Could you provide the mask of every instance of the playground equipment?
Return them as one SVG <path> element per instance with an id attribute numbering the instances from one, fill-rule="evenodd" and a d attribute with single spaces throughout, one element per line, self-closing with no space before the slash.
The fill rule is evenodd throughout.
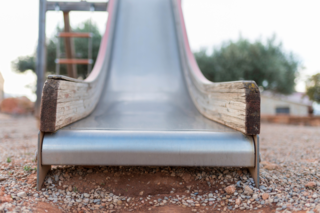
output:
<path id="1" fill-rule="evenodd" d="M 55 62 L 56 64 L 56 75 L 60 75 L 60 64 L 66 64 L 67 66 L 68 72 L 68 76 L 71 77 L 77 78 L 77 69 L 76 65 L 79 64 L 86 64 L 87 66 L 87 75 L 85 76 L 88 76 L 91 70 L 93 61 L 92 60 L 92 33 L 88 32 L 84 33 L 75 32 L 71 32 L 71 30 L 69 18 L 69 11 L 63 11 L 64 23 L 64 32 L 59 32 L 57 35 L 56 58 Z M 71 39 L 72 38 L 87 38 L 88 40 L 88 59 L 80 59 L 74 58 L 74 52 L 75 52 L 73 43 Z M 65 42 L 65 50 L 67 58 L 61 59 L 60 46 L 60 38 L 64 38 Z M 59 2 L 55 2 L 55 9 L 58 13 L 60 10 L 60 6 Z M 92 13 L 95 9 L 94 4 L 90 4 L 90 10 Z M 90 19 L 90 25 L 91 23 L 91 17 Z"/>
<path id="2" fill-rule="evenodd" d="M 88 78 L 83 81 L 60 75 L 50 75 L 44 85 L 41 104 L 41 119 L 38 149 L 37 189 L 40 189 L 47 173 L 53 165 L 139 165 L 247 167 L 255 181 L 257 187 L 259 183 L 259 147 L 260 117 L 260 93 L 255 81 L 242 81 L 215 83 L 208 81 L 202 74 L 197 65 L 189 46 L 181 6 L 180 0 L 110 0 L 108 4 L 108 20 L 105 33 L 102 39 L 97 60 L 93 69 Z"/>
<path id="3" fill-rule="evenodd" d="M 99 2 L 88 2 L 84 1 L 78 2 L 60 2 L 62 1 L 54 2 L 56 1 L 39 0 L 39 33 L 38 37 L 37 58 L 36 62 L 37 84 L 37 91 L 36 89 L 37 98 L 35 106 L 35 115 L 38 117 L 40 113 L 40 103 L 42 94 L 42 90 L 44 83 L 45 79 L 46 63 L 46 37 L 45 33 L 46 23 L 46 11 L 59 11 L 63 12 L 64 22 L 65 27 L 64 31 L 65 35 L 70 33 L 69 12 L 72 11 L 101 11 L 105 12 L 107 8 L 107 3 Z M 73 42 L 72 44 L 70 36 L 65 36 L 65 45 L 66 55 L 68 59 L 72 59 L 75 54 L 74 53 Z M 68 76 L 76 78 L 76 62 L 86 63 L 90 61 L 85 61 L 70 61 L 74 63 L 67 63 Z M 91 57 L 89 54 L 89 60 Z M 69 60 L 64 62 L 70 62 Z M 58 72 L 58 66 L 56 70 Z M 91 70 L 91 67 L 87 68 Z M 91 66 L 90 63 L 88 66 Z"/>
<path id="4" fill-rule="evenodd" d="M 92 33 L 81 33 L 63 32 L 59 32 L 57 36 L 57 42 L 56 53 L 57 57 L 55 61 L 56 65 L 56 75 L 59 75 L 60 73 L 60 64 L 86 64 L 88 68 L 87 72 L 87 76 L 90 73 L 92 64 Z M 88 38 L 88 59 L 78 59 L 74 58 L 68 59 L 61 59 L 60 56 L 60 45 L 59 38 Z"/>

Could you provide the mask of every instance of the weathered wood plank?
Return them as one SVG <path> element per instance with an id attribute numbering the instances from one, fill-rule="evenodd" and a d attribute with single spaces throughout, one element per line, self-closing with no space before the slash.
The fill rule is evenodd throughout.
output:
<path id="1" fill-rule="evenodd" d="M 57 107 L 57 89 L 59 86 L 59 81 L 49 79 L 45 82 L 43 90 L 41 102 L 40 123 L 40 130 L 43 132 L 54 132 L 55 130 L 56 111 Z"/>
<path id="2" fill-rule="evenodd" d="M 187 36 L 182 12 L 180 0 L 172 0 L 175 19 L 181 61 L 189 93 L 196 107 L 205 117 L 225 125 L 249 135 L 256 135 L 260 133 L 260 93 L 258 87 L 254 81 L 245 81 L 223 82 L 217 83 L 208 81 L 202 74 L 190 49 Z"/>

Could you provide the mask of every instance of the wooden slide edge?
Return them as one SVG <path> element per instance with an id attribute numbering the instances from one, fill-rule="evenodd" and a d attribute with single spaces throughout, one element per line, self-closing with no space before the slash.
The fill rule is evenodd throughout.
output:
<path id="1" fill-rule="evenodd" d="M 185 76 L 191 80 L 193 84 L 201 94 L 201 96 L 206 97 L 211 100 L 215 99 L 209 97 L 214 93 L 220 92 L 216 88 L 223 85 L 227 88 L 234 89 L 239 89 L 233 86 L 239 83 L 242 84 L 245 91 L 244 95 L 244 99 L 240 101 L 245 103 L 245 117 L 242 122 L 242 126 L 245 128 L 240 128 L 236 125 L 232 125 L 232 120 L 223 120 L 219 117 L 208 116 L 206 112 L 208 110 L 212 110 L 216 107 L 212 105 L 205 110 L 199 110 L 202 114 L 210 119 L 232 128 L 241 132 L 248 135 L 255 135 L 260 134 L 260 93 L 259 89 L 257 85 L 254 81 L 244 81 L 222 82 L 212 82 L 205 78 L 198 66 L 198 65 L 190 48 L 183 15 L 181 3 L 181 0 L 172 0 L 176 21 L 178 34 L 178 38 L 181 42 L 182 48 L 182 56 L 180 57 L 185 57 L 189 67 L 188 72 L 190 73 Z M 195 101 L 202 98 L 192 97 L 193 100 L 198 109 L 198 103 Z M 234 102 L 239 102 L 239 100 L 230 98 L 228 101 Z M 189 91 L 190 95 L 194 96 L 190 90 Z M 226 94 L 225 92 L 221 92 L 221 95 Z M 210 88 L 208 90 L 203 88 Z M 189 74 L 192 76 L 191 78 Z"/>
<path id="2" fill-rule="evenodd" d="M 56 120 L 57 103 L 58 97 L 58 90 L 60 81 L 59 80 L 47 79 L 44 85 L 41 101 L 40 114 L 40 131 L 45 132 L 52 132 L 56 131 L 56 126 L 55 128 Z"/>
<path id="3" fill-rule="evenodd" d="M 246 131 L 245 134 L 251 135 L 255 135 L 260 134 L 260 107 L 261 103 L 259 87 L 257 85 L 254 81 L 250 82 L 244 82 L 245 91 L 246 97 L 246 108 L 245 127 Z"/>

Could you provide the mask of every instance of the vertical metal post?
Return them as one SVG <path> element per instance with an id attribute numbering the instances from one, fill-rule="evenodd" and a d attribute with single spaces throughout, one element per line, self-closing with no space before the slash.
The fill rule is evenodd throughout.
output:
<path id="1" fill-rule="evenodd" d="M 90 37 L 87 39 L 89 39 L 88 42 L 88 57 L 89 61 L 88 65 L 87 76 L 90 74 L 92 66 L 92 33 L 90 33 Z"/>
<path id="2" fill-rule="evenodd" d="M 251 175 L 255 182 L 256 187 L 259 188 L 260 180 L 260 175 L 259 177 L 260 171 L 260 160 L 261 162 L 260 156 L 259 139 L 259 135 L 254 135 L 256 136 L 252 136 L 254 144 L 255 150 L 255 167 L 248 168 Z"/>
<path id="3" fill-rule="evenodd" d="M 92 41 L 93 37 L 92 28 L 92 15 L 95 10 L 95 8 L 93 4 L 91 4 L 90 9 L 91 13 L 90 22 L 90 27 L 89 31 L 90 33 L 90 37 L 88 39 L 88 58 L 89 62 L 87 67 L 88 71 L 87 69 L 87 76 L 85 77 L 88 77 L 91 71 L 92 67 Z"/>
<path id="4" fill-rule="evenodd" d="M 40 131 L 38 135 L 38 142 L 37 159 L 37 190 L 40 191 L 44 181 L 47 173 L 51 170 L 51 165 L 42 165 L 42 147 L 44 135 L 44 134 L 45 133 Z"/>
<path id="5" fill-rule="evenodd" d="M 57 36 L 56 54 L 56 61 L 55 59 L 56 67 L 56 75 L 59 75 L 60 73 L 60 65 L 59 61 L 60 57 L 60 42 L 59 33 Z"/>
<path id="6" fill-rule="evenodd" d="M 41 102 L 42 88 L 44 84 L 45 77 L 46 63 L 46 45 L 45 32 L 46 12 L 46 0 L 39 0 L 39 27 L 38 40 L 37 53 L 36 64 L 37 84 L 37 88 L 36 92 L 37 98 L 35 106 L 35 116 L 38 117 L 40 116 L 40 106 Z"/>

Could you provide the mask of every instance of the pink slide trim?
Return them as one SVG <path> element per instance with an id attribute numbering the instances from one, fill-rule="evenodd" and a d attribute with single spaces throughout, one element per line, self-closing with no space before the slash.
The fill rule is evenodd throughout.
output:
<path id="1" fill-rule="evenodd" d="M 205 83 L 212 83 L 212 82 L 206 79 L 203 75 L 201 71 L 198 66 L 193 54 L 191 51 L 189 43 L 185 25 L 182 9 L 181 2 L 181 0 L 177 0 L 178 4 L 179 17 L 180 19 L 182 31 L 183 37 L 184 46 L 186 53 L 187 60 L 188 60 L 194 73 L 199 79 L 200 80 Z"/>
<path id="2" fill-rule="evenodd" d="M 107 43 L 110 32 L 111 24 L 112 23 L 111 20 L 113 16 L 114 10 L 115 0 L 110 0 L 108 4 L 108 19 L 106 29 L 100 45 L 100 47 L 97 59 L 93 69 L 89 76 L 83 81 L 87 82 L 91 82 L 93 81 L 98 77 L 100 72 L 103 72 L 102 68 L 104 61 L 107 48 Z"/>

